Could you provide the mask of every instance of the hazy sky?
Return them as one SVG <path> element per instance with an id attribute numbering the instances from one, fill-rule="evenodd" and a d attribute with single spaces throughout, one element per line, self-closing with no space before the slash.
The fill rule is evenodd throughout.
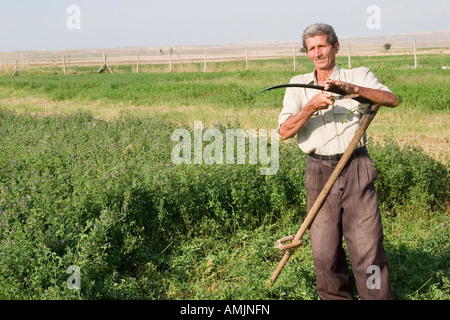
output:
<path id="1" fill-rule="evenodd" d="M 450 29 L 450 0 L 314 0 L 310 1 L 292 0 L 146 0 L 0 0 L 0 51 L 44 50 L 55 50 L 93 48 L 106 48 L 122 46 L 164 46 L 226 44 L 240 42 L 256 42 L 272 40 L 294 40 L 299 39 L 305 27 L 315 22 L 325 22 L 334 26 L 338 36 L 370 36 L 409 33 L 419 31 L 436 31 Z M 79 14 L 75 11 L 66 12 L 70 5 L 76 5 L 79 9 Z"/>

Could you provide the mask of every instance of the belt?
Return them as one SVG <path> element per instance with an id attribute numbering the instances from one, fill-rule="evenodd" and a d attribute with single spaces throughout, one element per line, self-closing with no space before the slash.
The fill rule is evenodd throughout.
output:
<path id="1" fill-rule="evenodd" d="M 327 155 L 320 155 L 312 152 L 312 153 L 307 154 L 311 157 L 315 159 L 317 159 L 325 161 L 339 161 L 341 158 L 343 154 Z M 364 146 L 357 149 L 352 153 L 352 157 L 356 157 L 361 155 L 368 154 L 367 148 Z"/>

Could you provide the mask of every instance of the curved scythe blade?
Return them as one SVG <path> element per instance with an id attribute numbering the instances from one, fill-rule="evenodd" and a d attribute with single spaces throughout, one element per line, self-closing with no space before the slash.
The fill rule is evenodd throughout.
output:
<path id="1" fill-rule="evenodd" d="M 345 91 L 337 89 L 332 88 L 328 90 L 325 90 L 324 86 L 315 85 L 311 84 L 290 83 L 288 84 L 282 84 L 269 87 L 255 94 L 254 96 L 258 95 L 262 93 L 273 89 L 294 87 L 314 89 L 322 91 L 326 91 L 330 92 L 345 96 L 349 94 L 345 92 Z M 371 103 L 370 101 L 364 98 L 360 97 L 353 97 L 352 99 L 357 101 L 361 103 Z"/>

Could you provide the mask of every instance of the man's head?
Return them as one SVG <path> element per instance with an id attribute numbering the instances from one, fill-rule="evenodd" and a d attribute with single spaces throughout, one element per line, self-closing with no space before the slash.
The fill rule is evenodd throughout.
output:
<path id="1" fill-rule="evenodd" d="M 329 44 L 333 46 L 337 43 L 338 43 L 338 38 L 335 32 L 333 27 L 327 24 L 321 23 L 316 23 L 311 25 L 305 29 L 303 34 L 302 41 L 304 49 L 307 51 L 306 39 L 315 37 L 315 36 L 324 34 L 327 36 L 327 40 Z"/>
<path id="2" fill-rule="evenodd" d="M 308 56 L 315 65 L 316 69 L 329 69 L 334 67 L 335 63 L 335 56 L 339 50 L 339 44 L 338 39 L 334 30 L 330 25 L 320 23 L 316 23 L 306 28 L 303 34 L 303 45 Z"/>

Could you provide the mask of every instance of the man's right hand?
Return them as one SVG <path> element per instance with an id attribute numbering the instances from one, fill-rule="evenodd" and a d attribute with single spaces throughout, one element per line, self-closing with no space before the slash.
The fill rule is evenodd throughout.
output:
<path id="1" fill-rule="evenodd" d="M 328 92 L 320 92 L 311 99 L 305 106 L 306 108 L 311 110 L 313 115 L 316 111 L 327 109 L 329 106 L 334 104 L 334 102 L 331 98 L 332 94 Z"/>
<path id="2" fill-rule="evenodd" d="M 287 119 L 281 124 L 279 132 L 282 139 L 287 139 L 292 138 L 311 117 L 315 113 L 320 110 L 327 109 L 331 105 L 333 105 L 334 101 L 330 99 L 333 94 L 326 92 L 321 92 L 313 97 L 296 115 L 291 116 Z"/>

